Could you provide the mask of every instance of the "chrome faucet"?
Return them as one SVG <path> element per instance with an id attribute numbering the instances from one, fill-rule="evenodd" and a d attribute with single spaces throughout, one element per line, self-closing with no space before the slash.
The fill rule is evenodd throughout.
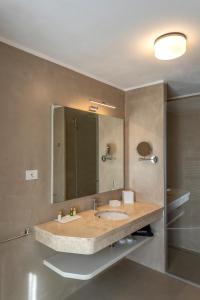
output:
<path id="1" fill-rule="evenodd" d="M 100 199 L 95 199 L 94 197 L 93 202 L 93 208 L 94 212 L 97 211 L 98 206 L 105 205 L 105 202 L 104 201 Z"/>

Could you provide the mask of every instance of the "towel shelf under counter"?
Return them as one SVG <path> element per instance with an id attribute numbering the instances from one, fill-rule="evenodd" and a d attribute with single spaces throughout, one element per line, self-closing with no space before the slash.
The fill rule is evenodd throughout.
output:
<path id="1" fill-rule="evenodd" d="M 100 251 L 94 254 L 90 255 L 86 255 L 66 253 L 59 253 L 43 261 L 44 265 L 46 266 L 61 276 L 66 278 L 70 278 L 82 280 L 88 280 L 94 277 L 100 273 L 132 252 L 143 245 L 151 241 L 154 237 L 147 237 L 135 236 L 133 242 L 124 244 L 116 243 L 114 247 L 107 247 Z"/>

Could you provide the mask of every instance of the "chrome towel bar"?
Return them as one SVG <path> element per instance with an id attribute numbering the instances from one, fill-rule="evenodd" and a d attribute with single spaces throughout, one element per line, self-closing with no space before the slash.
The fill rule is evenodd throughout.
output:
<path id="1" fill-rule="evenodd" d="M 27 236 L 31 234 L 30 229 L 28 226 L 26 229 L 25 227 L 24 233 L 20 235 L 13 237 L 10 238 L 5 240 L 0 241 L 0 244 L 6 243 L 10 241 L 22 238 Z"/>

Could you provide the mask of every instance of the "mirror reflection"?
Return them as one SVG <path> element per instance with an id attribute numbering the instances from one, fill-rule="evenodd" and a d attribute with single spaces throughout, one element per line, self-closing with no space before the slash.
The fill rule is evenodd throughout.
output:
<path id="1" fill-rule="evenodd" d="M 59 202 L 71 199 L 108 191 L 123 188 L 124 184 L 124 171 L 123 120 L 115 117 L 105 116 L 66 107 L 58 106 L 53 106 L 52 109 L 52 202 Z"/>

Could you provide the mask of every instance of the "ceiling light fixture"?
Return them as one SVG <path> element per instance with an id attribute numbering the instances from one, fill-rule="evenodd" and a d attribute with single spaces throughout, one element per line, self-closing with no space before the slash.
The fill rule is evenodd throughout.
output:
<path id="1" fill-rule="evenodd" d="M 177 58 L 183 55 L 186 51 L 187 38 L 184 34 L 177 32 L 172 32 L 163 35 L 157 38 L 154 43 L 154 50 L 155 56 L 157 59 L 164 60 L 169 60 Z"/>
<path id="2" fill-rule="evenodd" d="M 104 106 L 109 108 L 116 109 L 116 106 L 111 105 L 104 102 L 105 101 L 100 102 L 96 100 L 90 100 L 91 103 L 98 105 Z"/>

